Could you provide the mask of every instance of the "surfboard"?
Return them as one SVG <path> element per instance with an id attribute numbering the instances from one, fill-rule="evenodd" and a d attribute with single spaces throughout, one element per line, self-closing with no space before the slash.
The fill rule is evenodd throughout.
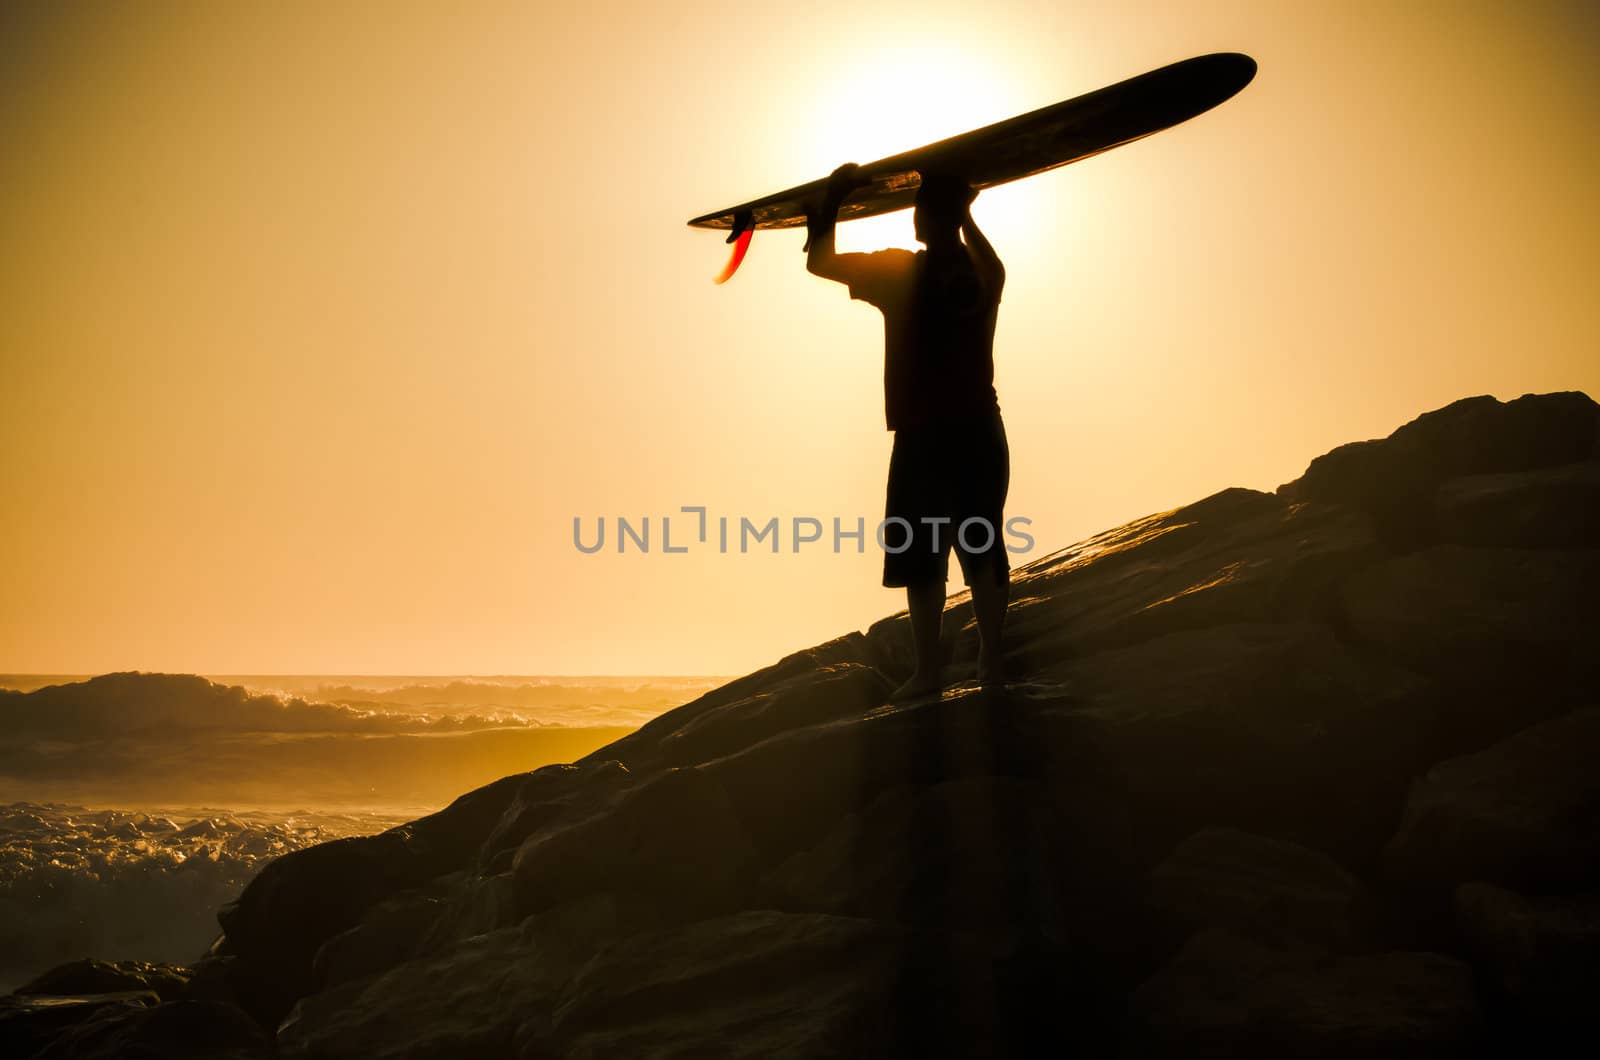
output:
<path id="1" fill-rule="evenodd" d="M 1077 162 L 1172 127 L 1209 110 L 1237 94 L 1254 78 L 1258 66 L 1251 57 L 1238 53 L 1213 53 L 1178 62 L 1080 96 L 860 166 L 864 184 L 844 199 L 837 216 L 842 221 L 875 216 L 912 206 L 923 168 L 955 173 L 979 191 Z M 722 283 L 732 276 L 745 256 L 753 230 L 803 227 L 808 206 L 821 202 L 827 177 L 699 216 L 687 222 L 691 227 L 729 231 L 727 242 L 735 244 L 731 258 L 715 282 Z"/>

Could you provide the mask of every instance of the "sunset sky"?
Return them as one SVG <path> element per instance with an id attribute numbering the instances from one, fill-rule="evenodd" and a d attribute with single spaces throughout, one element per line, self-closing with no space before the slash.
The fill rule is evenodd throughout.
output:
<path id="1" fill-rule="evenodd" d="M 879 586 L 881 557 L 814 546 L 778 554 L 659 553 L 660 517 L 692 504 L 729 517 L 879 518 L 891 436 L 883 429 L 881 317 L 804 270 L 800 233 L 759 233 L 738 277 L 713 286 L 727 248 L 686 218 L 1059 100 L 1198 53 L 1242 50 L 1261 66 L 1241 96 L 1185 125 L 1093 160 L 982 195 L 973 211 L 1009 268 L 996 343 L 997 385 L 1014 455 L 1009 513 L 1031 519 L 1039 556 L 1115 524 L 1235 485 L 1271 490 L 1336 443 L 1385 434 L 1418 413 L 1466 395 L 1600 388 L 1600 9 L 1591 3 L 989 3 L 976 4 L 458 3 L 8 5 L 0 16 L 0 476 L 0 671 L 82 673 L 129 669 L 238 673 L 740 673 L 901 608 L 902 596 Z M 652 554 L 578 553 L 571 523 L 652 517 Z M 913 246 L 909 214 L 841 227 L 841 247 Z"/>

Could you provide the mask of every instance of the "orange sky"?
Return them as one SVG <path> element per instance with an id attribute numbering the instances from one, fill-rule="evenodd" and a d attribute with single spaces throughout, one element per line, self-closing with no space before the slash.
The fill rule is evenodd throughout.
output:
<path id="1" fill-rule="evenodd" d="M 983 195 L 974 210 L 1009 267 L 996 345 L 997 383 L 1014 453 L 1010 513 L 1031 517 L 1042 554 L 1100 529 L 1235 484 L 1272 489 L 1321 452 L 1467 394 L 1600 388 L 1599 19 L 1592 4 L 982 4 L 583 4 L 553 15 L 546 4 L 140 4 L 0 19 L 0 483 L 0 671 L 736 673 L 898 609 L 875 553 L 580 555 L 571 543 L 572 517 L 655 517 L 692 503 L 729 516 L 879 516 L 890 437 L 882 428 L 880 318 L 803 269 L 799 233 L 759 234 L 740 276 L 713 287 L 726 248 L 687 217 L 1212 50 L 1248 51 L 1262 69 L 1243 95 L 1189 124 L 1092 161 Z M 841 228 L 845 249 L 911 241 L 908 215 Z"/>

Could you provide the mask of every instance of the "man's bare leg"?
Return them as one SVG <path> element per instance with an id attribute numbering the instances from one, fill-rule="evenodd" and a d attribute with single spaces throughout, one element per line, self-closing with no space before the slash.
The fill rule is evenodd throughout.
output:
<path id="1" fill-rule="evenodd" d="M 1007 575 L 997 580 L 978 576 L 970 587 L 975 615 L 980 637 L 978 672 L 979 681 L 985 687 L 1002 688 L 1005 680 L 1002 638 L 1004 621 L 1009 598 L 1009 580 Z"/>
<path id="2" fill-rule="evenodd" d="M 943 685 L 940 651 L 940 637 L 945 597 L 945 583 L 941 580 L 932 580 L 906 587 L 909 616 L 916 656 L 915 669 L 910 678 L 891 693 L 890 700 L 902 700 L 931 694 L 942 689 Z"/>

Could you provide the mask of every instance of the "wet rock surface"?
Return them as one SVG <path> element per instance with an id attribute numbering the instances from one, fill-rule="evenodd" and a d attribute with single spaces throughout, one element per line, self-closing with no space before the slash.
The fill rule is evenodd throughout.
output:
<path id="1" fill-rule="evenodd" d="M 120 1035 L 204 1039 L 243 1056 L 260 1046 L 214 1010 L 242 1015 L 286 1057 L 503 1058 L 1085 1056 L 1448 1057 L 1508 1053 L 1581 1012 L 1593 965 L 1597 829 L 1595 687 L 1600 545 L 1586 516 L 1600 409 L 1579 393 L 1457 401 L 1379 440 L 1338 448 L 1274 494 L 1236 488 L 1107 532 L 1015 571 L 1008 646 L 1013 686 L 985 693 L 970 682 L 976 637 L 965 597 L 949 602 L 945 639 L 954 685 L 941 696 L 888 706 L 883 699 L 911 664 L 905 615 L 790 656 L 665 714 L 581 761 L 506 777 L 417 822 L 280 856 L 220 916 L 225 935 L 176 993 L 105 994 L 45 1017 L 20 994 L 0 1018 L 47 1056 L 90 1056 Z"/>

